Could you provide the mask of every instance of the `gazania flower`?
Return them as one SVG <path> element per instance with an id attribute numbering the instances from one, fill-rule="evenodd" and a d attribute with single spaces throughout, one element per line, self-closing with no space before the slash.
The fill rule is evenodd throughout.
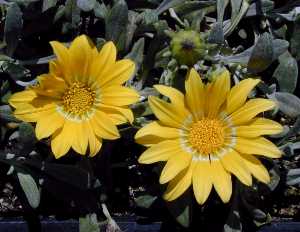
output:
<path id="1" fill-rule="evenodd" d="M 127 59 L 116 61 L 116 49 L 113 43 L 109 42 L 104 45 L 99 53 L 88 37 L 81 35 L 72 42 L 69 48 L 58 42 L 54 41 L 50 43 L 58 59 L 50 62 L 50 72 L 39 76 L 37 85 L 29 87 L 24 91 L 16 93 L 10 98 L 9 103 L 16 108 L 14 113 L 17 118 L 27 122 L 36 122 L 35 132 L 38 139 L 42 139 L 51 136 L 51 147 L 56 159 L 66 154 L 71 147 L 78 153 L 84 154 L 88 151 L 92 157 L 101 149 L 102 139 L 117 139 L 119 135 L 116 125 L 129 121 L 133 122 L 133 115 L 128 105 L 137 101 L 139 96 L 133 89 L 127 88 L 121 85 L 132 76 L 135 66 L 133 62 Z"/>
<path id="2" fill-rule="evenodd" d="M 164 198 L 169 202 L 179 197 L 192 185 L 194 194 L 198 203 L 203 204 L 207 199 L 213 187 L 224 203 L 229 202 L 232 192 L 231 174 L 235 175 L 244 185 L 252 186 L 252 175 L 263 183 L 268 183 L 270 179 L 268 172 L 256 156 L 263 156 L 271 158 L 277 158 L 281 157 L 281 151 L 271 142 L 261 136 L 275 134 L 282 132 L 282 126 L 274 121 L 261 117 L 255 117 L 260 113 L 274 108 L 275 103 L 270 100 L 259 98 L 247 100 L 247 96 L 260 80 L 248 79 L 242 81 L 230 89 L 230 75 L 227 70 L 216 76 L 214 81 L 206 85 L 203 84 L 197 72 L 191 68 L 185 83 L 186 95 L 173 88 L 160 85 L 154 86 L 158 91 L 170 99 L 170 103 L 153 96 L 149 97 L 149 103 L 152 110 L 159 120 L 151 123 L 139 130 L 135 137 L 137 142 L 150 147 L 139 157 L 139 162 L 146 164 L 162 161 L 167 161 L 163 169 L 159 180 L 161 184 L 169 183 Z"/>

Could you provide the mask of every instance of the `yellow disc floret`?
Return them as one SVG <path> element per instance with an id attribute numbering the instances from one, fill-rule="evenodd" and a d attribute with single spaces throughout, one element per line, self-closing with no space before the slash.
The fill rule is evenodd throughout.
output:
<path id="1" fill-rule="evenodd" d="M 209 119 L 205 118 L 196 122 L 191 126 L 189 136 L 189 141 L 192 147 L 198 151 L 199 153 L 208 155 L 218 150 L 224 143 L 224 132 L 223 125 L 221 121 L 216 119 Z"/>
<path id="2" fill-rule="evenodd" d="M 79 116 L 89 111 L 93 105 L 95 100 L 95 95 L 96 97 L 95 91 L 91 90 L 91 88 L 80 82 L 75 82 L 68 88 L 62 99 L 64 110 L 68 113 Z"/>

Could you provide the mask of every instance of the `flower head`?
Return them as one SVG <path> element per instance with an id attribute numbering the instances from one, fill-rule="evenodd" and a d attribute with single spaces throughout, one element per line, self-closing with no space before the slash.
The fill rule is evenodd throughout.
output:
<path id="1" fill-rule="evenodd" d="M 272 142 L 261 136 L 275 134 L 282 132 L 282 126 L 276 122 L 256 115 L 276 107 L 273 101 L 261 98 L 252 99 L 247 101 L 247 97 L 250 92 L 257 84 L 259 80 L 249 78 L 242 81 L 234 87 L 230 88 L 230 73 L 226 70 L 217 75 L 212 82 L 204 85 L 196 70 L 190 69 L 185 84 L 185 95 L 173 88 L 160 85 L 154 86 L 158 91 L 169 98 L 171 102 L 166 102 L 156 97 L 149 97 L 149 103 L 152 110 L 159 120 L 151 123 L 140 129 L 135 136 L 137 142 L 149 147 L 139 158 L 139 162 L 146 164 L 162 161 L 166 161 L 160 177 L 160 184 L 168 183 L 164 198 L 169 201 L 175 200 L 181 195 L 192 185 L 195 197 L 199 204 L 203 204 L 207 199 L 213 187 L 224 203 L 229 202 L 232 192 L 231 174 L 235 175 L 242 183 L 248 186 L 252 186 L 252 175 L 264 184 L 270 181 L 269 173 L 256 156 L 263 156 L 271 158 L 277 158 L 281 157 L 281 152 Z"/>
<path id="2" fill-rule="evenodd" d="M 205 46 L 204 41 L 199 33 L 195 31 L 190 30 L 186 31 L 183 30 L 175 33 L 172 33 L 171 47 L 171 51 L 173 56 L 179 63 L 179 64 L 191 66 L 195 64 L 199 59 L 205 55 Z"/>
<path id="3" fill-rule="evenodd" d="M 84 154 L 88 151 L 92 157 L 101 149 L 102 139 L 117 139 L 119 135 L 116 125 L 127 122 L 133 122 L 133 115 L 128 105 L 137 101 L 139 96 L 133 89 L 127 88 L 121 85 L 133 75 L 135 66 L 132 61 L 127 59 L 116 61 L 116 50 L 115 45 L 111 42 L 107 42 L 99 52 L 87 36 L 81 35 L 74 39 L 69 48 L 58 42 L 54 41 L 50 43 L 58 59 L 50 62 L 49 66 L 50 72 L 42 75 L 37 78 L 38 82 L 35 86 L 30 86 L 24 91 L 13 94 L 8 102 L 16 109 L 14 113 L 17 118 L 27 122 L 36 122 L 35 132 L 38 139 L 42 139 L 51 136 L 51 147 L 56 159 L 66 154 L 71 147 L 78 153 Z"/>

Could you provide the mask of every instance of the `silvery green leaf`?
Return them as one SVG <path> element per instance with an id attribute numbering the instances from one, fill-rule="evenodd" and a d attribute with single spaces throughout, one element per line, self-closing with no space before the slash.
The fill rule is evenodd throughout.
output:
<path id="1" fill-rule="evenodd" d="M 53 20 L 53 22 L 56 22 L 60 19 L 65 15 L 65 7 L 64 5 L 60 5 L 57 10 Z"/>
<path id="2" fill-rule="evenodd" d="M 105 29 L 106 27 L 105 35 L 106 39 L 114 41 L 114 42 L 119 50 L 123 50 L 125 46 L 126 42 L 126 30 L 128 22 L 128 7 L 125 1 L 121 0 L 116 3 L 108 13 L 106 18 L 105 19 Z"/>
<path id="3" fill-rule="evenodd" d="M 135 62 L 136 66 L 135 73 L 138 71 L 143 61 L 143 56 L 144 50 L 145 40 L 144 38 L 140 38 L 134 45 L 131 51 L 127 54 L 125 58 L 131 59 L 131 60 Z"/>
<path id="4" fill-rule="evenodd" d="M 287 185 L 295 185 L 300 184 L 300 168 L 296 168 L 298 169 L 292 169 L 288 171 L 287 176 Z"/>
<path id="5" fill-rule="evenodd" d="M 158 7 L 156 10 L 156 11 L 158 15 L 162 13 L 170 8 L 173 8 L 178 5 L 183 3 L 183 1 L 181 0 L 164 0 Z"/>
<path id="6" fill-rule="evenodd" d="M 17 48 L 18 42 L 21 36 L 21 32 L 23 27 L 23 20 L 22 18 L 23 14 L 21 11 L 20 7 L 15 3 L 11 3 L 7 9 L 4 28 L 4 41 L 6 42 L 7 46 L 7 52 L 8 56 L 12 56 L 16 48 Z"/>
<path id="7" fill-rule="evenodd" d="M 97 216 L 96 214 L 89 214 L 85 216 L 87 217 L 80 217 L 79 220 L 79 232 L 100 232 L 100 225 L 98 221 Z"/>
<path id="8" fill-rule="evenodd" d="M 271 179 L 271 181 L 267 184 L 271 191 L 274 191 L 278 185 L 280 181 L 280 175 L 279 171 L 277 167 L 273 167 L 275 168 L 272 168 L 269 172 Z"/>
<path id="9" fill-rule="evenodd" d="M 240 215 L 238 211 L 235 210 L 231 212 L 229 218 L 227 220 L 226 225 L 225 223 L 223 232 L 241 232 L 242 230 L 242 225 L 240 219 Z"/>
<path id="10" fill-rule="evenodd" d="M 108 10 L 104 3 L 101 3 L 101 5 L 98 1 L 97 3 L 96 1 L 94 9 L 94 13 L 96 17 L 104 19 L 106 17 Z"/>
<path id="11" fill-rule="evenodd" d="M 237 15 L 241 7 L 241 5 L 244 0 L 230 0 L 231 6 L 231 19 L 235 18 Z"/>
<path id="12" fill-rule="evenodd" d="M 264 33 L 258 40 L 256 44 L 255 44 L 251 55 L 249 59 L 247 70 L 252 73 L 257 73 L 263 71 L 272 63 L 273 55 L 273 47 L 272 38 L 270 34 L 268 33 Z"/>
<path id="13" fill-rule="evenodd" d="M 96 0 L 77 0 L 77 6 L 82 10 L 86 12 L 88 12 L 92 10 L 95 6 L 96 2 Z"/>
<path id="14" fill-rule="evenodd" d="M 274 2 L 271 0 L 264 0 L 257 2 L 253 2 L 250 6 L 247 12 L 246 16 L 248 17 L 257 16 L 255 15 L 265 14 L 272 11 L 274 8 Z"/>
<path id="15" fill-rule="evenodd" d="M 144 196 L 140 196 L 135 199 L 135 203 L 136 203 L 138 207 L 147 208 L 151 207 L 151 206 L 157 198 L 156 196 L 146 195 L 142 195 Z"/>
<path id="16" fill-rule="evenodd" d="M 65 24 L 66 26 L 64 27 L 78 27 L 78 23 L 80 22 L 80 9 L 77 5 L 76 0 L 66 0 L 65 7 L 65 13 L 66 17 L 71 23 L 71 25 L 67 24 L 67 21 Z M 65 28 L 66 30 L 69 28 Z"/>
<path id="17" fill-rule="evenodd" d="M 43 0 L 42 12 L 43 12 L 51 8 L 52 7 L 56 6 L 56 5 L 58 1 L 59 0 Z"/>
<path id="18" fill-rule="evenodd" d="M 228 56 L 218 56 L 216 57 L 224 62 L 231 63 L 238 63 L 242 65 L 246 65 L 249 61 L 251 55 L 253 51 L 254 46 L 253 46 L 249 48 L 240 53 L 234 55 Z M 274 61 L 282 54 L 288 50 L 289 44 L 286 40 L 276 39 L 272 41 L 273 53 L 272 61 Z"/>
<path id="19" fill-rule="evenodd" d="M 221 44 L 225 43 L 224 42 L 224 38 L 223 27 L 221 22 L 218 22 L 214 24 L 211 30 L 209 35 L 208 40 L 210 43 Z"/>
<path id="20" fill-rule="evenodd" d="M 36 141 L 35 132 L 33 127 L 30 123 L 22 122 L 19 126 L 19 139 L 21 143 L 25 146 L 28 146 L 32 148 L 32 144 Z"/>
<path id="21" fill-rule="evenodd" d="M 188 228 L 191 222 L 191 217 L 190 208 L 192 204 L 192 197 L 191 191 L 187 191 L 177 199 L 176 200 L 176 201 L 171 202 L 167 202 L 167 206 L 171 215 L 175 218 L 178 223 L 184 227 Z"/>
<path id="22" fill-rule="evenodd" d="M 213 0 L 208 0 L 206 1 L 196 1 L 190 2 L 192 1 L 185 2 L 179 5 L 173 7 L 176 13 L 176 14 L 180 16 L 189 14 L 193 12 L 203 10 L 208 7 L 215 6 L 216 2 Z"/>
<path id="23" fill-rule="evenodd" d="M 274 95 L 275 98 L 278 103 L 278 104 L 280 111 L 281 111 L 288 116 L 293 118 L 299 116 L 300 114 L 300 99 L 296 96 L 290 93 L 284 92 L 276 92 Z"/>
<path id="24" fill-rule="evenodd" d="M 290 41 L 291 43 L 291 51 L 292 55 L 297 59 L 295 60 L 300 60 L 300 19 L 295 22 L 292 36 Z"/>
<path id="25" fill-rule="evenodd" d="M 217 22 L 221 23 L 222 25 L 223 21 L 224 15 L 227 4 L 228 6 L 229 0 L 217 0 Z"/>
<path id="26" fill-rule="evenodd" d="M 25 194 L 28 201 L 28 202 L 32 208 L 36 208 L 39 206 L 40 200 L 40 192 L 37 185 L 35 181 L 31 175 L 18 172 L 17 175 L 18 178 L 21 186 Z"/>
<path id="27" fill-rule="evenodd" d="M 7 122 L 18 122 L 20 121 L 15 118 L 11 109 L 10 106 L 6 105 L 1 105 L 0 108 L 0 120 L 2 123 Z"/>
<path id="28" fill-rule="evenodd" d="M 226 37 L 230 35 L 234 30 L 246 13 L 249 7 L 249 4 L 247 0 L 244 0 L 242 3 L 241 9 L 239 11 L 237 15 L 233 18 L 231 18 L 230 23 L 226 25 L 226 28 L 224 25 L 224 34 Z"/>
<path id="29" fill-rule="evenodd" d="M 280 89 L 283 92 L 288 92 L 293 93 L 295 89 L 297 84 L 298 72 L 298 68 L 297 61 L 291 56 L 289 52 L 286 52 L 279 57 L 279 64 L 274 73 L 273 72 L 273 77 L 275 77 L 278 81 Z"/>

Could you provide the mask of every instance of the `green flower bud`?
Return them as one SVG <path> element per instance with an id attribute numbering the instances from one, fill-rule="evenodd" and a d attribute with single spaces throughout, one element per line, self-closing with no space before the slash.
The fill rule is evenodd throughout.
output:
<path id="1" fill-rule="evenodd" d="M 199 59 L 204 57 L 205 53 L 205 46 L 204 42 L 199 33 L 195 31 L 190 30 L 188 31 L 180 31 L 172 35 L 171 46 L 171 50 L 173 57 L 177 60 L 179 64 L 184 65 L 191 66 L 195 64 Z"/>

